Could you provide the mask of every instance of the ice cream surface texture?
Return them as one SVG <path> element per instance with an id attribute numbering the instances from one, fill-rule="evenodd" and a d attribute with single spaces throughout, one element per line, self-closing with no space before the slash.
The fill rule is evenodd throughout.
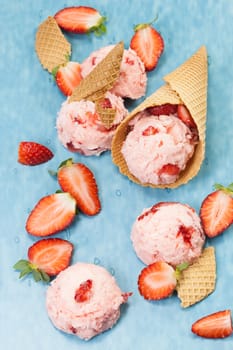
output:
<path id="1" fill-rule="evenodd" d="M 200 219 L 194 209 L 187 205 L 175 202 L 160 202 L 150 208 L 144 209 L 133 225 L 131 233 L 131 239 L 137 256 L 146 264 L 150 264 L 157 261 L 164 261 L 174 266 L 185 262 L 190 263 L 194 262 L 201 254 L 205 240 L 205 236 L 200 221 Z"/>
<path id="2" fill-rule="evenodd" d="M 121 151 L 126 162 L 129 170 L 141 183 L 150 183 L 156 185 L 174 183 L 178 177 L 181 171 L 185 169 L 187 163 L 194 153 L 195 145 L 194 139 L 191 131 L 180 119 L 173 115 L 163 115 L 157 116 L 149 115 L 144 112 L 140 112 L 130 123 L 131 130 L 127 135 L 122 147 Z"/>
<path id="3" fill-rule="evenodd" d="M 145 95 L 146 91 L 147 82 L 147 78 L 144 65 L 134 50 L 130 49 L 128 50 L 124 50 L 123 56 L 120 69 L 120 75 L 118 79 L 114 85 L 111 91 L 113 93 L 124 98 L 137 99 Z M 88 75 L 99 62 L 113 49 L 114 45 L 110 45 L 93 52 L 89 57 L 85 59 L 81 65 L 81 73 L 84 78 Z"/>
<path id="4" fill-rule="evenodd" d="M 111 328 L 116 323 L 120 316 L 120 306 L 127 301 L 129 294 L 122 292 L 118 286 L 113 276 L 104 268 L 93 264 L 83 263 L 79 262 L 62 271 L 51 284 L 48 288 L 46 298 L 46 305 L 49 317 L 55 327 L 65 332 L 73 334 L 83 339 L 88 340 L 97 335 Z"/>
<path id="5" fill-rule="evenodd" d="M 111 149 L 111 143 L 116 127 L 124 118 L 127 114 L 127 110 L 124 106 L 122 98 L 115 95 L 109 92 L 105 94 L 105 104 L 116 110 L 115 118 L 112 125 L 109 129 L 104 126 L 96 110 L 96 106 L 94 102 L 86 100 L 79 101 L 70 103 L 66 100 L 62 105 L 58 115 L 56 125 L 59 139 L 62 144 L 71 151 L 80 153 L 87 156 L 94 155 L 98 155 L 103 152 Z"/>

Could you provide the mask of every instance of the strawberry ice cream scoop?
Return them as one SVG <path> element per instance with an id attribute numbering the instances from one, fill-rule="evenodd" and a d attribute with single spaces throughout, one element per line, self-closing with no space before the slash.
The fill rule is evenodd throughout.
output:
<path id="1" fill-rule="evenodd" d="M 200 221 L 200 219 L 195 210 L 188 205 L 174 202 L 161 202 L 149 208 L 144 209 L 140 216 L 139 215 L 132 227 L 131 238 L 137 256 L 146 264 L 150 264 L 157 261 L 163 261 L 175 266 L 184 262 L 191 263 L 201 255 L 202 250 L 205 240 L 205 236 Z"/>
<path id="2" fill-rule="evenodd" d="M 120 306 L 128 300 L 129 293 L 122 293 L 113 276 L 104 268 L 93 264 L 82 263 L 78 263 L 62 271 L 51 284 L 47 290 L 46 303 L 48 315 L 55 327 L 63 331 L 77 336 L 83 339 L 88 340 L 97 335 L 111 328 L 116 323 L 120 316 Z"/>
<path id="3" fill-rule="evenodd" d="M 82 100 L 81 101 L 68 103 L 68 101 L 64 102 L 58 114 L 56 125 L 59 139 L 62 144 L 71 151 L 86 155 L 86 156 L 97 155 L 101 154 L 103 152 L 111 149 L 111 142 L 117 126 L 125 117 L 127 114 L 127 110 L 124 106 L 122 98 L 115 95 L 109 92 L 107 92 L 103 101 L 103 108 L 112 108 L 116 110 L 115 118 L 110 128 L 106 128 L 102 122 L 98 113 L 96 110 L 96 105 L 92 101 Z"/>
<path id="4" fill-rule="evenodd" d="M 196 143 L 191 130 L 175 115 L 161 115 L 157 116 L 148 114 L 148 112 L 140 112 L 129 124 L 131 130 L 127 135 L 122 147 L 121 151 L 126 162 L 130 173 L 133 175 L 143 184 L 149 183 L 155 185 L 164 185 L 174 183 L 178 178 L 181 171 L 185 169 L 188 161 L 193 155 Z"/>
<path id="5" fill-rule="evenodd" d="M 147 83 L 147 78 L 144 65 L 134 50 L 130 49 L 128 50 L 124 50 L 123 56 L 120 69 L 120 75 L 118 79 L 114 85 L 111 91 L 113 93 L 124 98 L 137 99 L 145 95 Z M 92 70 L 95 66 L 103 60 L 109 52 L 113 49 L 114 45 L 110 45 L 93 52 L 81 65 L 81 74 L 84 79 Z"/>

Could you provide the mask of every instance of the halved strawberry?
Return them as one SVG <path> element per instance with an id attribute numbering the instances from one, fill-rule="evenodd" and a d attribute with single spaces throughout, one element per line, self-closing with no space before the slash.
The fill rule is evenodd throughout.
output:
<path id="1" fill-rule="evenodd" d="M 36 236 L 46 236 L 54 234 L 64 229 L 71 224 L 76 214 L 76 202 L 74 198 L 68 193 L 56 193 L 46 196 L 39 200 L 39 201 L 31 212 L 27 220 L 26 225 L 26 229 L 29 234 Z"/>
<path id="2" fill-rule="evenodd" d="M 195 122 L 186 106 L 179 104 L 177 110 L 178 118 L 191 129 L 197 129 L 196 123 Z"/>
<path id="3" fill-rule="evenodd" d="M 206 316 L 198 320 L 194 323 L 193 324 L 191 329 L 193 333 L 194 333 L 199 336 L 206 338 L 222 338 L 230 336 L 233 332 L 231 316 L 231 311 L 229 310 L 223 310 Z"/>
<path id="4" fill-rule="evenodd" d="M 53 74 L 58 87 L 65 96 L 70 96 L 75 88 L 76 87 L 77 87 L 82 79 L 81 71 L 81 67 L 79 63 L 77 62 L 70 61 L 63 65 L 54 69 L 52 73 Z"/>
<path id="5" fill-rule="evenodd" d="M 150 300 L 157 300 L 161 299 L 166 298 L 172 294 L 175 289 L 177 282 L 176 273 L 172 266 L 171 266 L 165 262 L 156 262 L 149 265 L 142 270 L 139 276 L 138 281 L 138 288 L 140 293 L 145 299 Z"/>
<path id="6" fill-rule="evenodd" d="M 28 260 L 19 260 L 14 266 L 15 269 L 20 271 L 19 279 L 31 273 L 36 281 L 40 281 L 41 280 L 47 282 L 50 280 L 50 276 L 54 276 L 56 275 L 66 268 L 67 268 L 70 263 L 73 247 L 72 243 L 66 240 L 58 238 L 50 238 L 46 239 L 43 239 L 33 244 L 28 250 Z"/>
<path id="7" fill-rule="evenodd" d="M 30 141 L 23 141 L 19 143 L 18 150 L 18 162 L 25 165 L 29 165 L 32 166 L 41 164 L 46 162 L 50 160 L 54 156 L 51 150 L 45 146 L 39 143 Z"/>
<path id="8" fill-rule="evenodd" d="M 134 28 L 135 33 L 132 38 L 130 44 L 131 49 L 135 51 L 144 64 L 146 71 L 151 71 L 156 67 L 160 57 L 163 52 L 164 48 L 164 41 L 160 33 L 151 26 L 152 22 L 151 23 L 141 24 L 136 25 Z"/>
<path id="9" fill-rule="evenodd" d="M 220 185 L 216 185 L 217 191 L 212 192 L 204 199 L 201 205 L 200 212 L 200 216 L 202 224 L 204 230 L 206 235 L 211 238 L 219 235 L 233 223 L 233 197 L 232 199 L 233 191 L 233 186 L 232 184 L 226 187 Z"/>
<path id="10" fill-rule="evenodd" d="M 75 163 L 70 159 L 65 162 L 63 162 L 57 173 L 58 181 L 63 191 L 69 192 L 76 201 L 78 207 L 84 214 L 89 215 L 95 215 L 101 210 L 101 206 L 98 194 L 98 189 L 94 175 L 90 169 L 85 165 L 81 163 Z"/>
<path id="11" fill-rule="evenodd" d="M 177 113 L 177 109 L 178 105 L 172 104 L 167 103 L 167 104 L 160 105 L 156 106 L 150 107 L 147 109 L 150 114 L 153 115 L 157 116 L 164 115 L 168 115 Z"/>
<path id="12" fill-rule="evenodd" d="M 95 32 L 98 35 L 104 34 L 106 32 L 106 28 L 105 24 L 106 18 L 99 13 L 99 11 L 94 8 L 85 6 L 75 6 L 73 7 L 68 7 L 61 10 L 56 13 L 54 17 L 60 27 L 64 30 L 69 32 L 82 34 L 91 32 Z"/>

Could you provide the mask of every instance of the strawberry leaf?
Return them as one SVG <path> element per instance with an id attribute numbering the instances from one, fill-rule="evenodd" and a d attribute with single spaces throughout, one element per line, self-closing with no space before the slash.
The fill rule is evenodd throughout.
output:
<path id="1" fill-rule="evenodd" d="M 189 263 L 185 262 L 183 263 L 182 263 L 176 266 L 175 273 L 177 281 L 178 279 L 179 281 L 180 276 L 181 278 L 182 271 L 183 271 L 189 267 Z"/>
<path id="2" fill-rule="evenodd" d="M 45 282 L 49 282 L 50 280 L 50 278 L 48 274 L 43 271 L 38 269 L 35 265 L 31 264 L 28 260 L 22 260 L 24 259 L 20 260 L 12 267 L 16 270 L 20 271 L 19 279 L 20 277 L 20 279 L 30 274 L 32 274 L 33 277 L 36 282 L 41 281 Z"/>
<path id="3" fill-rule="evenodd" d="M 64 166 L 72 165 L 73 163 L 73 159 L 71 158 L 69 158 L 61 162 L 59 166 L 58 165 L 58 170 Z"/>
<path id="4" fill-rule="evenodd" d="M 228 194 L 231 195 L 233 195 L 233 183 L 232 183 L 227 186 L 226 187 L 220 184 L 216 183 L 215 185 L 214 183 L 214 187 L 216 190 L 220 190 L 223 191 Z"/>

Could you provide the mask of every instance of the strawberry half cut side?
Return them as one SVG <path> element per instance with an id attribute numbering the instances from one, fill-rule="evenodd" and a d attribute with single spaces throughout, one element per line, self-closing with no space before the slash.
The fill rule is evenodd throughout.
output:
<path id="1" fill-rule="evenodd" d="M 78 86 L 82 79 L 81 71 L 81 67 L 79 63 L 77 62 L 69 61 L 64 65 L 55 68 L 52 72 L 53 75 L 57 85 L 61 91 L 65 96 L 69 96 L 73 93 L 74 89 Z"/>
<path id="2" fill-rule="evenodd" d="M 50 195 L 46 196 L 39 200 L 39 201 L 31 212 L 26 222 L 26 229 L 29 234 L 36 236 L 48 236 L 56 233 L 64 229 L 71 224 L 76 214 L 76 202 L 74 198 L 68 193 L 55 193 Z"/>

